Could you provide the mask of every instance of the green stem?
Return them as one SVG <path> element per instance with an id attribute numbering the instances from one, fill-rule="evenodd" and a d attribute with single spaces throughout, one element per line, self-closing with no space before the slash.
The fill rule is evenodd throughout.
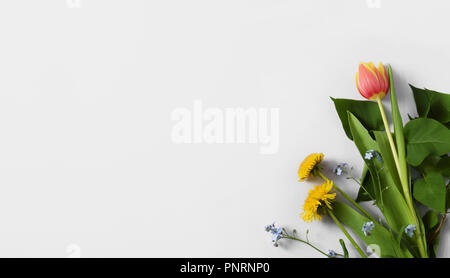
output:
<path id="1" fill-rule="evenodd" d="M 401 183 L 405 199 L 409 208 L 412 213 L 413 211 L 413 206 L 411 196 L 409 192 L 409 186 L 403 182 L 404 180 L 399 161 L 399 159 L 396 147 L 393 139 L 387 119 L 385 111 L 380 97 L 376 99 L 379 106 L 380 111 L 385 128 L 385 131 L 389 141 L 394 160 L 397 170 Z"/>
<path id="2" fill-rule="evenodd" d="M 404 171 L 402 171 L 402 167 L 400 166 L 399 157 L 397 151 L 390 129 L 387 119 L 385 111 L 381 101 L 381 97 L 376 98 L 378 104 L 382 118 L 385 128 L 386 133 L 388 138 L 397 170 L 401 183 L 402 188 L 404 195 L 405 200 L 410 211 L 409 213 L 410 219 L 416 226 L 419 230 L 423 230 L 420 225 L 416 211 L 415 211 L 410 192 L 409 184 L 407 181 L 407 177 L 404 176 Z M 418 246 L 422 257 L 427 257 L 425 238 L 422 235 L 421 238 L 418 238 Z"/>
<path id="3" fill-rule="evenodd" d="M 319 249 L 320 248 L 315 247 L 315 246 L 308 242 L 292 236 L 285 236 L 285 238 L 298 241 L 307 245 L 324 255 L 328 257 L 328 254 L 327 254 Z"/>
<path id="4" fill-rule="evenodd" d="M 342 190 L 336 185 L 334 183 L 333 185 L 335 189 L 350 202 L 368 218 L 372 221 L 375 222 L 377 222 L 370 214 L 355 201 Z M 323 179 L 327 181 L 329 180 L 328 178 L 324 176 L 321 172 L 319 172 L 319 176 Z"/>
<path id="5" fill-rule="evenodd" d="M 385 127 L 385 131 L 387 135 L 391 148 L 399 177 L 400 177 L 401 180 L 402 175 L 400 171 L 400 167 L 398 155 L 396 148 L 390 129 L 386 114 L 380 97 L 376 98 L 379 108 L 382 118 Z"/>
<path id="6" fill-rule="evenodd" d="M 342 225 L 339 221 L 334 214 L 331 209 L 327 209 L 329 214 L 333 220 L 341 230 L 351 243 L 355 248 L 362 258 L 368 258 L 355 241 L 347 231 Z"/>
<path id="7" fill-rule="evenodd" d="M 350 179 L 351 179 L 357 183 L 366 193 L 372 200 L 376 200 L 375 199 L 365 187 L 359 180 L 352 176 L 347 177 Z"/>
<path id="8" fill-rule="evenodd" d="M 392 118 L 394 126 L 394 130 L 398 155 L 399 165 L 399 171 L 402 173 L 399 177 L 402 183 L 408 187 L 409 193 L 411 189 L 410 187 L 408 169 L 406 158 L 406 154 L 405 141 L 403 129 L 403 122 L 398 105 L 397 100 L 396 93 L 392 71 L 391 65 L 388 68 L 388 72 L 390 87 L 390 92 L 392 112 Z"/>

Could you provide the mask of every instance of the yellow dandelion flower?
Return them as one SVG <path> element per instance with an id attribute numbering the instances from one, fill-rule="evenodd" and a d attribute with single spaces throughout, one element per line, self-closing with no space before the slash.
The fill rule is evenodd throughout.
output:
<path id="1" fill-rule="evenodd" d="M 299 181 L 303 181 L 308 178 L 319 163 L 323 160 L 324 156 L 322 153 L 315 153 L 308 155 L 303 161 L 300 166 L 298 171 Z"/>
<path id="2" fill-rule="evenodd" d="M 330 180 L 326 180 L 322 185 L 316 186 L 311 190 L 310 190 L 307 198 L 303 206 L 303 212 L 300 214 L 305 222 L 311 222 L 315 220 L 320 220 L 322 217 L 319 211 L 324 205 L 331 209 L 331 201 L 335 199 L 336 193 L 330 192 L 333 188 L 333 182 Z"/>
<path id="3" fill-rule="evenodd" d="M 320 220 L 322 216 L 318 213 L 318 209 L 320 202 L 316 201 L 318 200 L 308 198 L 305 202 L 303 206 L 303 211 L 300 215 L 305 222 L 311 222 L 316 220 Z"/>

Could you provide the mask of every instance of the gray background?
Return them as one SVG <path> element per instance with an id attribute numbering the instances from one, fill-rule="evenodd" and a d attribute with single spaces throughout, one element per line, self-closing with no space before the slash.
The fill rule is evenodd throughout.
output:
<path id="1" fill-rule="evenodd" d="M 305 155 L 313 151 L 325 152 L 328 166 L 344 161 L 355 166 L 355 175 L 359 174 L 362 162 L 353 144 L 345 136 L 329 96 L 361 99 L 355 88 L 354 77 L 358 62 L 374 60 L 392 64 L 395 71 L 400 104 L 404 117 L 416 112 L 407 84 L 449 92 L 450 38 L 447 31 L 450 22 L 448 1 L 389 0 L 375 1 L 355 0 L 251 1 L 243 0 L 211 1 L 80 0 L 80 6 L 63 0 L 2 0 L 0 7 L 0 256 L 91 257 L 138 256 L 163 257 L 322 257 L 307 246 L 289 244 L 277 249 L 271 246 L 270 236 L 263 231 L 264 225 L 275 221 L 303 233 L 310 229 L 310 240 L 323 249 L 340 250 L 338 240 L 343 236 L 329 220 L 306 225 L 299 217 L 303 201 L 312 183 L 297 183 L 297 167 Z M 261 155 L 256 144 L 174 144 L 170 136 L 173 125 L 171 114 L 176 107 L 191 107 L 196 98 L 209 107 L 275 107 L 280 109 L 280 146 L 277 154 Z M 342 180 L 337 180 L 353 197 L 356 193 L 356 185 Z M 442 237 L 442 246 L 448 246 L 450 234 L 448 230 Z M 440 256 L 450 256 L 448 248 Z"/>

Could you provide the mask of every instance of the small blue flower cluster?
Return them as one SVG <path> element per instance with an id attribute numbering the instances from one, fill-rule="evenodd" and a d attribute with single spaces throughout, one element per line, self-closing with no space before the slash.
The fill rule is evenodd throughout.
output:
<path id="1" fill-rule="evenodd" d="M 371 235 L 370 231 L 371 232 L 375 226 L 373 222 L 371 220 L 370 222 L 366 222 L 364 225 L 363 223 L 362 230 L 365 236 L 369 236 Z"/>
<path id="2" fill-rule="evenodd" d="M 405 228 L 405 232 L 411 239 L 414 235 L 415 230 L 416 232 L 416 226 L 411 224 L 409 225 Z"/>
<path id="3" fill-rule="evenodd" d="M 347 172 L 348 164 L 346 163 L 340 163 L 342 164 L 338 164 L 333 170 L 334 174 L 338 176 L 340 176 L 345 173 Z"/>
<path id="4" fill-rule="evenodd" d="M 330 258 L 335 258 L 336 256 L 336 254 L 334 250 L 329 250 L 328 254 L 326 255 Z"/>
<path id="5" fill-rule="evenodd" d="M 367 152 L 366 150 L 365 157 L 363 157 L 367 160 L 371 160 L 374 157 L 376 157 L 378 161 L 382 162 L 383 160 L 380 154 L 376 151 L 372 150 L 368 150 Z"/>
<path id="6" fill-rule="evenodd" d="M 273 242 L 275 247 L 278 247 L 278 240 L 282 238 L 283 234 L 283 228 L 275 226 L 275 223 L 270 224 L 272 225 L 267 225 L 265 226 L 265 230 L 266 232 L 270 232 L 272 235 L 272 242 Z"/>

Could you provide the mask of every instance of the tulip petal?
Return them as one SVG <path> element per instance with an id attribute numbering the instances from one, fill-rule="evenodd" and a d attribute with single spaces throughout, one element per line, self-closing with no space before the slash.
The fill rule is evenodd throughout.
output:
<path id="1" fill-rule="evenodd" d="M 388 75 L 386 69 L 382 63 L 380 61 L 379 65 L 378 70 L 382 75 L 383 79 L 382 87 L 382 91 L 387 93 L 389 90 L 389 80 Z"/>
<path id="2" fill-rule="evenodd" d="M 377 73 L 377 69 L 372 62 L 368 62 L 370 63 L 362 63 L 365 68 L 366 66 L 366 70 L 367 69 L 375 76 L 377 76 L 376 71 Z"/>
<path id="3" fill-rule="evenodd" d="M 370 64 L 362 63 L 361 63 L 359 67 L 359 73 L 358 82 L 360 93 L 366 98 L 371 98 L 373 94 L 380 92 L 381 88 L 378 75 L 377 74 L 378 70 L 374 71 L 371 67 Z"/>
<path id="4" fill-rule="evenodd" d="M 357 88 L 361 95 L 366 98 L 369 99 L 383 98 L 389 90 L 389 81 L 386 70 L 382 63 L 380 63 L 378 68 L 371 62 L 365 63 L 361 62 L 359 65 L 358 72 L 356 76 L 356 82 Z"/>

